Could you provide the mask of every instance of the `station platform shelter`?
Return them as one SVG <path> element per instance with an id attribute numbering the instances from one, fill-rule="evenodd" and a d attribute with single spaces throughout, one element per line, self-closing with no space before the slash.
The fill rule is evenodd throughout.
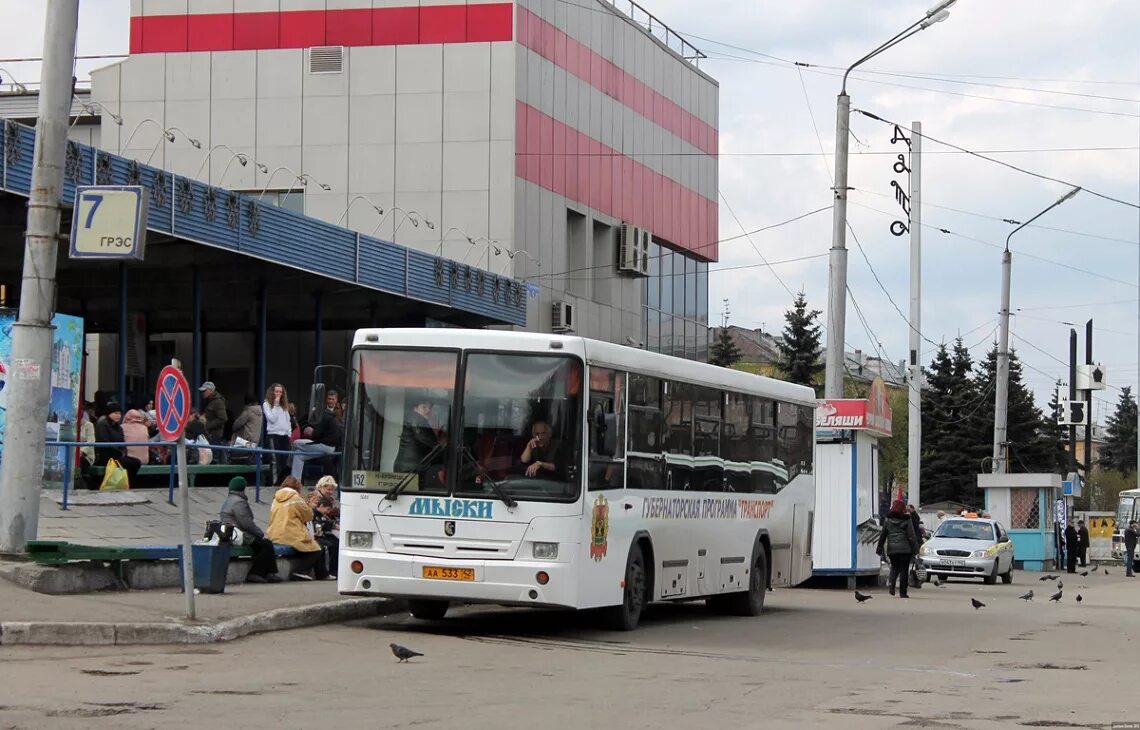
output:
<path id="1" fill-rule="evenodd" d="M 151 396 L 158 371 L 176 357 L 193 384 L 213 380 L 235 414 L 248 394 L 260 399 L 269 383 L 284 383 L 293 400 L 304 406 L 316 365 L 346 365 L 353 330 L 375 326 L 477 327 L 526 325 L 527 299 L 537 294 L 535 285 L 349 230 L 261 201 L 258 197 L 204 184 L 71 140 L 67 147 L 59 255 L 56 312 L 82 317 L 86 337 L 84 398 L 92 401 L 95 390 L 141 408 Z M 149 205 L 145 259 L 123 263 L 69 259 L 68 235 L 76 185 L 141 185 L 147 189 Z M 18 307 L 35 129 L 9 120 L 0 125 L 0 307 Z M 326 385 L 344 385 L 344 377 L 331 367 Z"/>

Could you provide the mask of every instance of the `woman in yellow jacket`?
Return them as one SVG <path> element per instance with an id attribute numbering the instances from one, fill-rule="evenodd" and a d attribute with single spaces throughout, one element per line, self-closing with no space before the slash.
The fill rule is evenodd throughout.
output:
<path id="1" fill-rule="evenodd" d="M 290 577 L 294 580 L 313 580 L 309 572 L 314 571 L 317 580 L 328 580 L 327 562 L 321 546 L 314 538 L 310 526 L 313 516 L 312 509 L 300 494 L 302 486 L 295 478 L 287 477 L 275 494 L 271 508 L 266 536 L 275 543 L 292 547 L 300 556 Z"/>

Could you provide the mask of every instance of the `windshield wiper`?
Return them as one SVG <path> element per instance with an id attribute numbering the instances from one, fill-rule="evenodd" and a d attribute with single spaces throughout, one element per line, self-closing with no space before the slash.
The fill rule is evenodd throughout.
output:
<path id="1" fill-rule="evenodd" d="M 471 452 L 470 449 L 465 446 L 461 448 L 461 453 L 475 468 L 478 474 L 489 483 L 495 493 L 506 505 L 508 509 L 512 509 L 516 507 L 517 503 L 506 491 L 486 470 L 478 461 Z"/>
<path id="2" fill-rule="evenodd" d="M 437 443 L 417 464 L 414 468 L 407 473 L 384 497 L 388 500 L 395 501 L 403 490 L 410 484 L 413 478 L 419 475 L 419 469 L 424 465 L 444 448 L 443 444 Z"/>

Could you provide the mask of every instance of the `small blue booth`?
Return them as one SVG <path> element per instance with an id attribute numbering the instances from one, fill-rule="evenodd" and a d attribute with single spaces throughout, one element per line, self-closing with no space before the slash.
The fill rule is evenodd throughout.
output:
<path id="1" fill-rule="evenodd" d="M 1015 556 L 1015 568 L 1034 571 L 1054 570 L 1059 564 L 1056 530 L 1057 501 L 1062 500 L 1062 477 L 1057 474 L 1040 473 L 1020 474 L 978 474 L 978 488 L 985 491 L 985 507 L 990 516 L 1005 526 L 1014 544 Z"/>

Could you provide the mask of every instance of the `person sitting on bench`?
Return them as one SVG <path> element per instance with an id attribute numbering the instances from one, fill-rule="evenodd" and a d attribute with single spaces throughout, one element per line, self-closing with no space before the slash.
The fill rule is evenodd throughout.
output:
<path id="1" fill-rule="evenodd" d="M 109 401 L 106 407 L 107 411 L 105 415 L 99 419 L 95 426 L 95 433 L 96 443 L 110 444 L 114 443 L 121 444 L 126 441 L 121 424 L 123 414 L 121 408 L 116 401 Z M 140 460 L 127 455 L 126 446 L 96 446 L 95 451 L 95 466 L 106 466 L 109 460 L 114 459 L 128 472 L 128 485 L 134 486 L 137 474 L 142 464 Z M 93 487 L 98 488 L 99 484 Z"/>
<path id="2" fill-rule="evenodd" d="M 309 526 L 313 518 L 313 511 L 300 494 L 302 487 L 298 480 L 290 476 L 286 478 L 275 494 L 270 510 L 269 526 L 266 532 L 268 538 L 275 543 L 292 547 L 300 557 L 290 575 L 291 580 L 314 580 L 308 573 L 314 571 L 317 580 L 328 580 L 327 558 L 321 545 L 317 543 Z"/>
<path id="3" fill-rule="evenodd" d="M 252 554 L 252 565 L 245 580 L 250 583 L 276 583 L 282 580 L 277 574 L 276 558 L 273 542 L 268 539 L 256 523 L 245 492 L 247 481 L 238 475 L 229 482 L 229 493 L 220 511 L 220 520 L 223 525 L 239 528 L 242 532 L 242 545 L 250 547 Z"/>

